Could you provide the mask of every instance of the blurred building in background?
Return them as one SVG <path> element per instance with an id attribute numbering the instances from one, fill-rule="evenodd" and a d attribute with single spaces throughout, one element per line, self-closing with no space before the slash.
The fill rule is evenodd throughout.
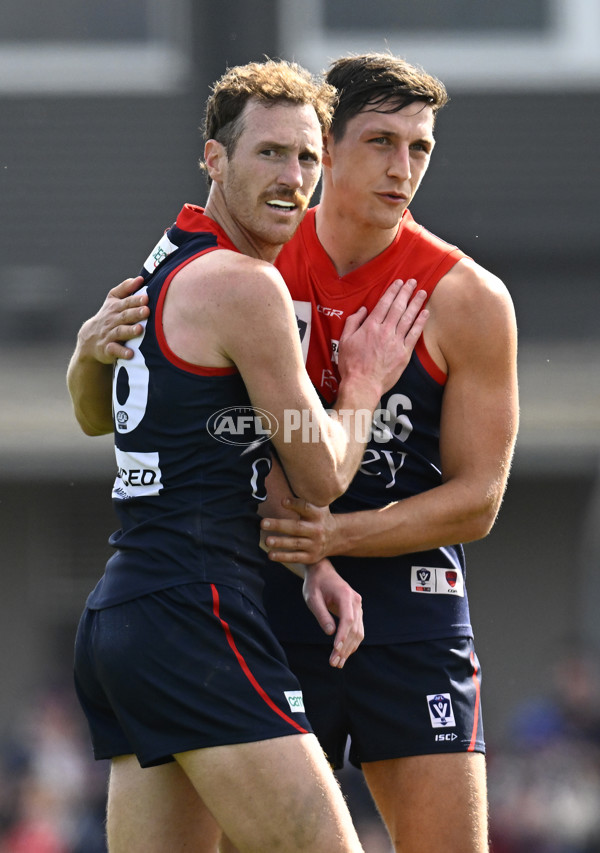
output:
<path id="1" fill-rule="evenodd" d="M 471 254 L 506 281 L 517 307 L 521 349 L 522 426 L 510 485 L 497 525 L 485 541 L 468 546 L 469 588 L 479 654 L 484 670 L 484 710 L 489 746 L 505 742 L 513 710 L 525 700 L 547 693 L 549 669 L 573 637 L 595 655 L 600 647 L 600 340 L 599 335 L 600 199 L 600 4 L 595 0 L 396 0 L 252 0 L 229 0 L 217 5 L 197 0 L 56 0 L 4 1 L 0 42 L 0 525 L 2 572 L 0 611 L 1 683 L 0 738 L 18 729 L 28 704 L 69 685 L 74 631 L 86 595 L 102 571 L 109 533 L 116 525 L 109 499 L 114 467 L 110 439 L 81 436 L 72 417 L 63 378 L 78 326 L 99 306 L 108 288 L 138 270 L 160 233 L 172 223 L 183 201 L 204 202 L 205 184 L 196 164 L 203 151 L 200 127 L 209 84 L 229 65 L 269 55 L 298 60 L 316 72 L 342 53 L 389 49 L 442 77 L 452 98 L 438 119 L 433 163 L 412 209 L 417 220 Z"/>

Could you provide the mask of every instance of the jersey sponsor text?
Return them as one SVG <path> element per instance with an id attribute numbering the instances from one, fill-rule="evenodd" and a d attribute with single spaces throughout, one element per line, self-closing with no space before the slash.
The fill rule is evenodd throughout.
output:
<path id="1" fill-rule="evenodd" d="M 305 713 L 305 708 L 303 700 L 303 695 L 301 690 L 297 690 L 293 691 L 283 691 L 289 705 L 291 712 Z"/>

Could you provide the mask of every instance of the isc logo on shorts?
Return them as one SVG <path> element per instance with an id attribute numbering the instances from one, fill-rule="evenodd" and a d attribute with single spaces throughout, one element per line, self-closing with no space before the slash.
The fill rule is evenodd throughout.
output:
<path id="1" fill-rule="evenodd" d="M 433 694 L 427 695 L 427 700 L 432 728 L 439 728 L 454 727 L 456 724 L 450 694 L 445 693 L 441 694 Z"/>
<path id="2" fill-rule="evenodd" d="M 284 691 L 284 694 L 288 702 L 291 712 L 296 712 L 305 713 L 305 709 L 303 699 L 303 695 L 301 689 L 296 691 Z"/>

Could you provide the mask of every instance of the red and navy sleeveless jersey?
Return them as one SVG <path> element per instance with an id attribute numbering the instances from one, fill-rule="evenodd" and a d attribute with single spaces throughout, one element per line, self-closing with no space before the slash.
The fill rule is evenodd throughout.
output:
<path id="1" fill-rule="evenodd" d="M 105 574 L 88 600 L 88 606 L 97 609 L 175 585 L 197 581 L 216 582 L 237 588 L 259 601 L 262 588 L 257 503 L 265 497 L 264 480 L 271 466 L 270 452 L 263 433 L 258 431 L 246 389 L 236 368 L 204 368 L 184 361 L 169 349 L 162 326 L 163 304 L 172 279 L 181 268 L 202 254 L 220 249 L 236 250 L 223 231 L 198 208 L 187 205 L 156 246 L 142 270 L 149 299 L 150 314 L 141 337 L 130 343 L 135 355 L 130 361 L 119 360 L 115 367 L 113 385 L 115 449 L 118 471 L 113 490 L 113 504 L 122 527 L 109 538 L 115 552 L 107 564 Z"/>
<path id="2" fill-rule="evenodd" d="M 293 240 L 282 251 L 276 263 L 286 282 L 294 301 L 307 369 L 314 385 L 326 404 L 335 400 L 339 381 L 337 365 L 338 344 L 346 318 L 364 305 L 371 310 L 386 288 L 396 279 L 416 278 L 419 287 L 431 294 L 439 280 L 465 255 L 418 225 L 407 210 L 394 242 L 379 256 L 341 278 L 317 238 L 314 209 L 310 210 Z M 397 384 L 383 396 L 373 420 L 370 437 L 360 468 L 347 492 L 333 504 L 332 511 L 339 513 L 374 509 L 441 485 L 439 438 L 442 399 L 446 377 L 431 358 L 421 340 Z M 363 597 L 366 643 L 403 642 L 472 634 L 465 584 L 465 562 L 461 544 L 429 551 L 388 558 L 331 558 L 337 569 Z M 305 608 L 295 606 L 298 594 L 297 583 L 288 573 L 267 568 L 265 599 L 272 624 L 281 640 L 304 642 L 331 642 Z"/>

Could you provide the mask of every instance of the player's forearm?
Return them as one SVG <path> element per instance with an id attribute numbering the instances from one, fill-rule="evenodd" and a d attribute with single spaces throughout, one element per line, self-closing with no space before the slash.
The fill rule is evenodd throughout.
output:
<path id="1" fill-rule="evenodd" d="M 283 470 L 277 458 L 273 455 L 271 469 L 265 480 L 266 493 L 266 499 L 259 504 L 258 509 L 258 513 L 261 517 L 288 518 L 298 518 L 297 513 L 290 509 L 286 509 L 283 505 L 283 500 L 289 497 L 293 497 L 293 493 Z"/>
<path id="2" fill-rule="evenodd" d="M 327 506 L 347 490 L 362 460 L 372 418 L 371 409 L 362 409 L 362 415 L 354 410 L 345 410 L 338 415 L 329 416 L 321 407 L 304 406 L 295 410 L 300 414 L 290 430 L 290 440 L 285 441 L 285 436 L 277 435 L 274 441 L 291 488 L 295 494 L 318 506 Z M 281 518 L 281 512 L 274 513 Z"/>
<path id="3" fill-rule="evenodd" d="M 67 385 L 72 402 L 75 416 L 83 432 L 90 436 L 101 435 L 112 432 L 112 393 L 111 389 L 112 379 L 112 365 L 101 363 L 92 358 L 86 358 L 79 341 L 70 361 L 67 372 Z"/>
<path id="4" fill-rule="evenodd" d="M 424 551 L 457 543 L 463 543 L 483 538 L 488 534 L 496 518 L 501 501 L 502 491 L 473 493 L 462 485 L 449 482 L 437 488 L 375 510 L 369 510 L 335 515 L 335 526 L 329 549 L 329 556 L 340 555 L 359 557 L 389 557 L 409 553 Z"/>

